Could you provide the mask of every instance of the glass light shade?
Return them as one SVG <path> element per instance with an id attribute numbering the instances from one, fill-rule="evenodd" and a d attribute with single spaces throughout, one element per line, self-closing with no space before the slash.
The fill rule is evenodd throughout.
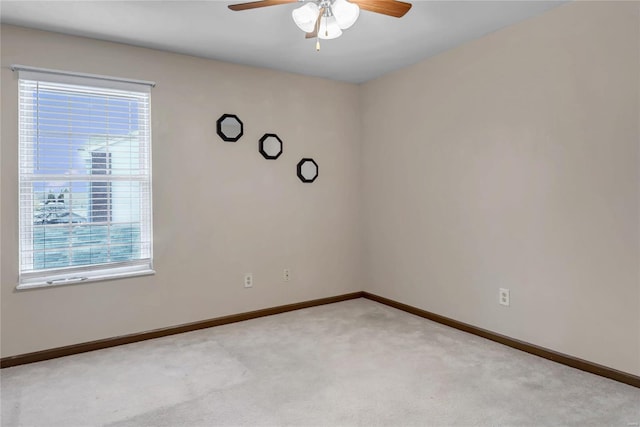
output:
<path id="1" fill-rule="evenodd" d="M 334 15 L 338 25 L 342 29 L 346 29 L 350 27 L 355 23 L 359 16 L 360 9 L 357 4 L 351 3 L 345 0 L 335 0 L 331 7 L 333 14 Z"/>
<path id="2" fill-rule="evenodd" d="M 292 15 L 293 19 L 296 24 L 302 31 L 307 32 L 313 32 L 317 20 L 320 12 L 319 8 L 316 3 L 309 2 L 304 5 L 292 11 Z"/>
<path id="3" fill-rule="evenodd" d="M 339 26 L 334 15 L 329 17 L 323 17 L 320 24 L 320 28 L 318 32 L 318 37 L 322 39 L 334 39 L 342 35 L 342 31 Z"/>

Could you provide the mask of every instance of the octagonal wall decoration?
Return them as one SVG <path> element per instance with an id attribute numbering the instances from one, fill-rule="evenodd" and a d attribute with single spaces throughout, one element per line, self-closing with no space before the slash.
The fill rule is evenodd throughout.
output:
<path id="1" fill-rule="evenodd" d="M 243 123 L 236 115 L 232 114 L 223 114 L 217 121 L 217 134 L 225 141 L 232 142 L 236 142 L 242 137 L 243 133 Z"/>
<path id="2" fill-rule="evenodd" d="M 276 134 L 266 133 L 260 138 L 259 143 L 259 151 L 265 159 L 274 160 L 278 158 L 282 154 L 283 150 L 283 145 L 282 141 Z"/>
<path id="3" fill-rule="evenodd" d="M 319 172 L 319 168 L 317 164 L 314 159 L 310 158 L 303 158 L 297 165 L 297 175 L 303 183 L 311 183 L 315 181 L 318 176 Z"/>

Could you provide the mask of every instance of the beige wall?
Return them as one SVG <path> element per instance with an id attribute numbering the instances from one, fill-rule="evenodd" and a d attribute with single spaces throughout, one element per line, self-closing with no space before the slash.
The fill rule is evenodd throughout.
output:
<path id="1" fill-rule="evenodd" d="M 2 356 L 11 355 L 195 321 L 225 315 L 362 290 L 358 222 L 360 132 L 358 86 L 87 39 L 3 26 L 1 36 L 2 72 L 1 194 L 2 234 L 1 284 Z M 152 91 L 155 276 L 19 292 L 14 291 L 17 281 L 17 79 L 8 67 L 13 63 L 157 81 L 157 87 Z M 215 133 L 216 119 L 224 113 L 236 113 L 245 123 L 245 135 L 236 144 L 223 142 Z M 258 140 L 265 132 L 276 132 L 284 142 L 284 153 L 277 161 L 267 161 L 257 152 Z M 298 159 L 308 156 L 316 158 L 321 172 L 315 184 L 302 184 L 295 175 Z M 243 289 L 243 273 L 254 273 L 254 289 Z M 292 280 L 286 284 L 282 280 L 282 269 L 291 268 Z"/>
<path id="2" fill-rule="evenodd" d="M 639 186 L 640 6 L 638 2 L 581 2 L 561 7 L 372 82 L 362 87 L 364 256 L 365 290 L 493 331 L 631 373 L 640 374 Z M 498 306 L 498 290 L 501 286 L 511 290 L 511 307 Z"/>

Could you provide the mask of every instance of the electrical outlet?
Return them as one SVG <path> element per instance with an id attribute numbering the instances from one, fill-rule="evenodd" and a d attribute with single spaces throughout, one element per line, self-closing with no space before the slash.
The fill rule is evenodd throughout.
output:
<path id="1" fill-rule="evenodd" d="M 251 288 L 253 285 L 253 278 L 252 273 L 246 273 L 244 277 L 244 287 L 247 288 Z"/>
<path id="2" fill-rule="evenodd" d="M 290 269 L 286 268 L 283 271 L 283 280 L 286 282 L 290 281 Z"/>
<path id="3" fill-rule="evenodd" d="M 510 305 L 510 293 L 509 289 L 504 288 L 500 288 L 499 291 L 499 302 L 501 305 L 508 306 Z"/>

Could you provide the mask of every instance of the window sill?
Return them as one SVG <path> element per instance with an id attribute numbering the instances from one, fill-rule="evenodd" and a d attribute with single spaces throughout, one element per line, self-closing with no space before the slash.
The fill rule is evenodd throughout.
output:
<path id="1" fill-rule="evenodd" d="M 155 275 L 155 270 L 149 269 L 144 269 L 144 270 L 117 272 L 109 272 L 105 271 L 100 273 L 74 275 L 71 277 L 67 277 L 47 278 L 43 277 L 36 279 L 32 279 L 27 282 L 19 283 L 16 288 L 16 289 L 21 291 L 39 288 L 44 288 L 82 284 L 93 282 L 112 280 L 151 275 Z"/>

